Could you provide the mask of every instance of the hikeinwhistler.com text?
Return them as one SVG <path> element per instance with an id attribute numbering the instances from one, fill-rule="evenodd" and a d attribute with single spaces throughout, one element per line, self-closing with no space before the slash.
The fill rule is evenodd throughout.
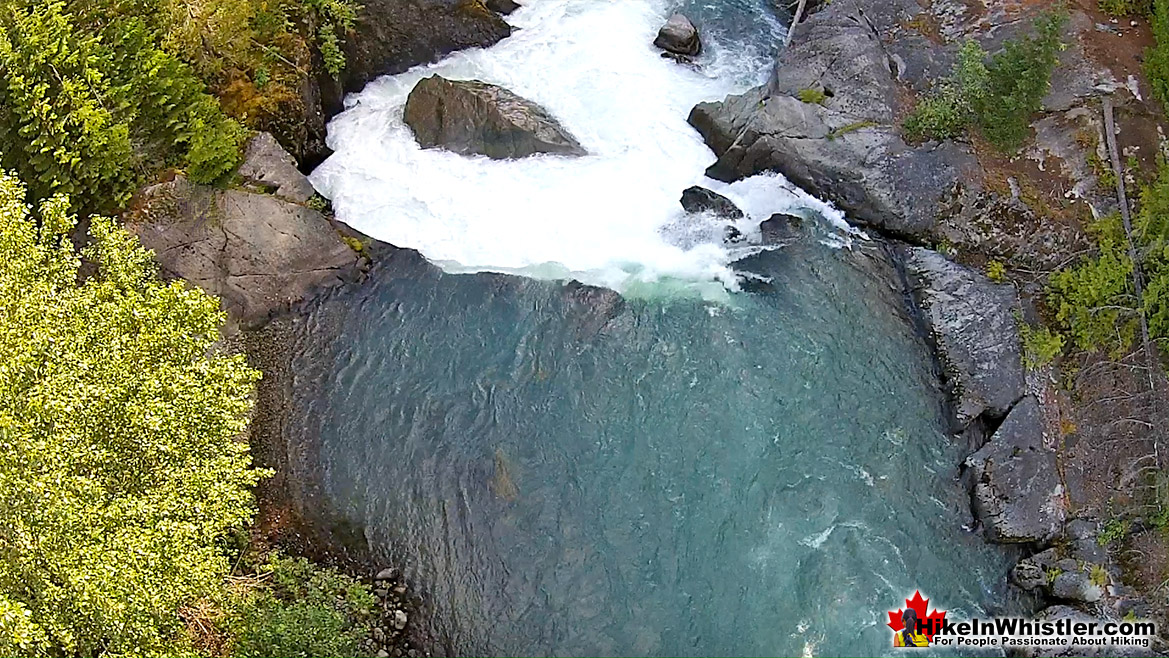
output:
<path id="1" fill-rule="evenodd" d="M 988 647 L 1090 647 L 1149 647 L 1156 632 L 1156 623 L 1146 620 L 1090 621 L 1068 618 L 1048 620 L 1039 620 L 1016 617 L 1000 617 L 987 620 L 976 619 L 965 621 L 935 620 L 918 624 L 933 633 L 932 644 L 936 646 Z"/>

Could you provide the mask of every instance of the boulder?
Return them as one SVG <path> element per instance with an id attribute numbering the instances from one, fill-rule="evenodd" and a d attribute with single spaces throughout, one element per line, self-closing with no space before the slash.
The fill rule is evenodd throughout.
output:
<path id="1" fill-rule="evenodd" d="M 679 13 L 672 15 L 662 27 L 653 43 L 657 47 L 670 53 L 690 57 L 698 55 L 701 50 L 701 41 L 698 30 L 689 18 Z"/>
<path id="2" fill-rule="evenodd" d="M 728 198 L 710 190 L 699 186 L 692 186 L 684 191 L 680 200 L 681 205 L 687 212 L 694 213 L 710 212 L 722 218 L 734 220 L 744 217 L 744 213 Z"/>
<path id="3" fill-rule="evenodd" d="M 300 172 L 293 157 L 285 151 L 270 133 L 261 132 L 250 140 L 245 150 L 244 160 L 237 173 L 246 181 L 287 200 L 297 203 L 305 203 L 315 194 L 315 190 L 305 175 Z"/>
<path id="4" fill-rule="evenodd" d="M 1034 397 L 1029 396 L 1017 403 L 986 445 L 966 459 L 965 465 L 973 485 L 972 498 L 975 515 L 980 520 L 989 539 L 1002 543 L 1043 543 L 1054 537 L 1061 529 L 1065 514 L 1063 490 L 1057 469 L 1055 454 L 1043 444 L 1043 422 L 1038 403 Z"/>
<path id="5" fill-rule="evenodd" d="M 1099 601 L 1104 595 L 1104 589 L 1102 585 L 1092 582 L 1091 572 L 1083 568 L 1077 568 L 1067 571 L 1062 571 L 1056 575 L 1050 586 L 1050 595 L 1057 599 L 1086 603 L 1093 603 Z"/>
<path id="6" fill-rule="evenodd" d="M 1059 560 L 1057 548 L 1051 548 L 1019 561 L 1012 570 L 1011 579 L 1021 588 L 1028 591 L 1045 590 L 1050 584 L 1050 579 L 1048 575 Z"/>
<path id="7" fill-rule="evenodd" d="M 764 244 L 781 244 L 790 242 L 799 238 L 803 222 L 803 219 L 797 216 L 780 213 L 776 213 L 760 224 L 761 239 Z"/>
<path id="8" fill-rule="evenodd" d="M 418 82 L 407 99 L 404 117 L 420 144 L 425 148 L 441 147 L 462 154 L 480 154 L 496 159 L 520 158 L 539 153 L 547 153 L 577 156 L 587 154 L 582 146 L 542 107 L 517 95 L 502 87 L 475 80 L 453 81 L 434 75 Z"/>
<path id="9" fill-rule="evenodd" d="M 935 340 L 955 402 L 954 431 L 964 430 L 974 420 L 984 416 L 993 419 L 1002 418 L 1024 393 L 1024 374 L 1021 358 L 1021 343 L 1015 318 L 1020 309 L 1016 291 L 1011 285 L 995 284 L 982 274 L 951 261 L 941 254 L 928 249 L 910 247 L 899 250 L 907 266 L 914 297 Z"/>
<path id="10" fill-rule="evenodd" d="M 522 6 L 513 0 L 487 0 L 485 4 L 488 9 L 500 14 L 507 15 L 520 8 Z"/>
<path id="11" fill-rule="evenodd" d="M 316 291 L 335 286 L 358 276 L 361 259 L 321 213 L 272 195 L 197 185 L 180 176 L 170 181 L 153 185 L 140 192 L 134 210 L 124 216 L 127 226 L 156 257 L 165 275 L 183 279 L 221 298 L 223 306 L 233 319 L 247 326 L 256 326 L 290 305 L 308 298 Z"/>

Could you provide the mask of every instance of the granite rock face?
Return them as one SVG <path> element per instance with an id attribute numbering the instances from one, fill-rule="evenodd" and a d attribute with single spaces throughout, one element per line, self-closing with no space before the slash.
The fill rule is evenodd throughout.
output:
<path id="1" fill-rule="evenodd" d="M 1016 316 L 1020 308 L 1015 289 L 1011 285 L 995 284 L 982 274 L 951 261 L 936 251 L 912 247 L 900 249 L 909 274 L 914 296 L 932 333 L 955 399 L 956 431 L 963 429 L 976 419 L 985 415 L 993 420 L 1004 417 L 1024 392 L 1024 375 Z"/>
<path id="2" fill-rule="evenodd" d="M 882 38 L 922 11 L 914 0 L 850 0 L 828 3 L 799 26 L 798 38 L 781 53 L 769 84 L 719 102 L 698 104 L 689 119 L 718 157 L 707 175 L 729 182 L 765 171 L 776 171 L 813 194 L 833 201 L 855 221 L 916 242 L 932 234 L 943 204 L 957 192 L 959 181 L 977 184 L 979 167 L 967 148 L 952 143 L 911 146 L 901 138 L 897 118 L 902 109 L 902 87 L 948 71 L 948 50 L 932 45 L 917 33 L 901 33 L 891 42 Z M 803 103 L 798 97 L 809 89 L 824 97 L 821 103 Z"/>
<path id="3" fill-rule="evenodd" d="M 419 81 L 408 97 L 404 117 L 422 147 L 427 148 L 441 147 L 457 153 L 469 155 L 478 154 L 497 159 L 520 158 L 539 153 L 547 153 L 578 156 L 587 154 L 584 148 L 543 108 L 499 86 L 477 81 L 451 81 L 436 75 Z"/>
<path id="4" fill-rule="evenodd" d="M 305 203 L 314 196 L 315 190 L 307 178 L 298 170 L 296 162 L 292 156 L 280 146 L 271 134 L 262 132 L 251 139 L 246 147 L 244 160 L 237 172 L 242 178 L 262 191 L 271 193 L 295 203 Z"/>
<path id="5" fill-rule="evenodd" d="M 1004 543 L 1043 543 L 1060 533 L 1065 516 L 1065 503 L 1054 452 L 1045 446 L 1043 440 L 1043 422 L 1038 403 L 1034 397 L 1029 396 L 1017 403 L 986 445 L 967 458 L 966 464 L 973 486 L 972 496 L 975 515 L 980 520 L 989 539 Z M 1087 601 L 1090 595 L 1082 573 L 1068 571 L 1071 580 L 1063 584 L 1062 590 L 1077 590 L 1076 598 Z"/>
<path id="6" fill-rule="evenodd" d="M 321 213 L 272 195 L 198 185 L 180 177 L 147 188 L 140 193 L 137 209 L 126 216 L 127 226 L 147 248 L 152 249 L 165 275 L 184 279 L 221 299 L 224 307 L 233 318 L 246 326 L 258 326 L 275 314 L 325 288 L 333 287 L 358 276 L 361 259 Z"/>
<path id="7" fill-rule="evenodd" d="M 353 27 L 344 35 L 342 47 L 345 55 L 345 67 L 336 79 L 325 69 L 323 58 L 316 52 L 304 68 L 311 69 L 302 82 L 300 93 L 303 116 L 295 124 L 301 127 L 294 135 L 280 135 L 280 141 L 296 158 L 305 171 L 310 171 L 331 153 L 326 144 L 326 127 L 329 120 L 344 109 L 343 102 L 345 94 L 358 92 L 369 82 L 382 75 L 401 73 L 416 65 L 432 62 L 458 50 L 492 45 L 511 35 L 511 28 L 498 13 L 490 9 L 480 0 L 363 0 Z"/>

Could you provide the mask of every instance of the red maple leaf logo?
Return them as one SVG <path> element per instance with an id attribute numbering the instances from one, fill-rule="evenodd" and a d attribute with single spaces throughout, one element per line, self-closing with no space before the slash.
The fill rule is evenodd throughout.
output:
<path id="1" fill-rule="evenodd" d="M 905 599 L 907 606 L 915 611 L 918 619 L 922 622 L 922 632 L 932 642 L 936 631 L 941 628 L 941 624 L 947 612 L 935 610 L 927 614 L 929 600 L 922 597 L 920 591 L 916 591 L 913 599 Z M 889 620 L 887 624 L 895 633 L 900 631 L 905 627 L 902 618 L 904 609 L 888 612 Z"/>

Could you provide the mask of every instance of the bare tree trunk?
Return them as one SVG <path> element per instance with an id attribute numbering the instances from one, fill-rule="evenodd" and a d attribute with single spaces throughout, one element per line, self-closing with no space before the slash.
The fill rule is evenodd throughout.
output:
<path id="1" fill-rule="evenodd" d="M 789 46 L 793 38 L 796 27 L 800 21 L 806 5 L 807 0 L 800 0 L 791 24 L 788 30 L 785 41 L 785 47 Z"/>

